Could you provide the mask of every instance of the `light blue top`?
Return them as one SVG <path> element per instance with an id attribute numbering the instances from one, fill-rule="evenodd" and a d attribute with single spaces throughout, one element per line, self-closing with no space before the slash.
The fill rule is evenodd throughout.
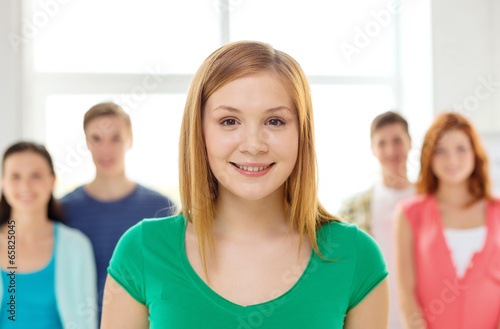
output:
<path id="1" fill-rule="evenodd" d="M 62 326 L 56 304 L 55 283 L 55 247 L 49 261 L 42 269 L 33 272 L 21 273 L 15 273 L 15 276 L 3 270 L 1 271 L 4 288 L 2 294 L 9 303 L 12 299 L 16 304 L 1 303 L 0 328 L 30 329 L 34 328 L 41 329 L 62 329 Z M 58 226 L 54 224 L 54 247 L 58 239 Z M 11 278 L 15 280 L 14 289 L 10 288 Z M 9 312 L 12 307 L 13 311 Z M 13 300 L 11 296 L 15 297 Z"/>
<path id="2" fill-rule="evenodd" d="M 97 323 L 96 269 L 92 246 L 88 238 L 82 233 L 61 223 L 57 222 L 58 237 L 55 242 L 54 251 L 54 267 L 55 299 L 63 329 L 97 329 Z M 0 305 L 7 303 L 10 296 L 4 296 L 0 293 Z M 0 280 L 0 291 L 4 292 L 4 280 Z M 0 317 L 7 317 L 7 313 L 2 313 Z M 39 328 L 38 321 L 36 326 L 30 328 Z"/>

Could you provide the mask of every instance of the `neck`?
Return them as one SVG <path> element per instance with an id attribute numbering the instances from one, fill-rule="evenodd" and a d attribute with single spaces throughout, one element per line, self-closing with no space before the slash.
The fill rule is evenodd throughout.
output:
<path id="1" fill-rule="evenodd" d="M 222 235 L 240 239 L 252 239 L 269 236 L 275 234 L 288 233 L 289 226 L 284 214 L 283 195 L 283 190 L 281 189 L 262 200 L 253 201 L 245 200 L 228 193 L 220 193 L 218 199 L 216 206 L 216 214 L 214 224 L 214 235 Z"/>
<path id="2" fill-rule="evenodd" d="M 92 196 L 100 200 L 104 201 L 108 201 L 117 200 L 122 198 L 131 193 L 137 184 L 130 180 L 124 175 L 107 176 L 97 175 L 95 179 L 90 183 L 85 186 L 85 190 Z"/>
<path id="3" fill-rule="evenodd" d="M 389 188 L 400 189 L 404 189 L 410 186 L 411 184 L 408 179 L 407 176 L 406 163 L 404 168 L 399 168 L 399 170 L 389 170 L 383 168 L 382 173 L 383 184 Z"/>
<path id="4" fill-rule="evenodd" d="M 14 230 L 16 235 L 16 239 L 21 239 L 25 241 L 33 240 L 37 238 L 45 235 L 52 230 L 52 223 L 47 216 L 47 209 L 36 211 L 17 211 L 13 209 L 12 210 L 11 218 L 15 221 L 15 226 Z M 3 231 L 8 231 L 4 229 L 10 224 L 7 224 L 7 226 L 4 226 Z"/>
<path id="5" fill-rule="evenodd" d="M 441 203 L 453 205 L 458 206 L 463 206 L 468 203 L 472 201 L 474 197 L 468 190 L 467 182 L 457 184 L 439 184 L 437 190 L 435 194 L 437 200 Z"/>

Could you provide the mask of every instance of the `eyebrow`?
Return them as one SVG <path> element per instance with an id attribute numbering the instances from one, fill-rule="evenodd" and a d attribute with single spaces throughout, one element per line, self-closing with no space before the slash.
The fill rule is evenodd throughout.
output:
<path id="1" fill-rule="evenodd" d="M 228 106 L 221 105 L 212 110 L 212 112 L 214 112 L 218 110 L 225 110 L 236 113 L 241 113 L 241 111 L 235 108 Z M 293 113 L 293 112 L 289 107 L 283 106 L 279 106 L 277 107 L 271 108 L 266 110 L 265 112 L 267 113 L 271 113 L 278 112 L 283 110 L 287 110 Z"/>
<path id="2" fill-rule="evenodd" d="M 43 166 L 38 166 L 40 167 L 36 167 L 32 168 L 32 172 L 37 172 L 42 171 L 44 170 Z M 16 174 L 20 172 L 16 170 L 19 168 L 15 168 L 11 173 L 12 174 Z"/>

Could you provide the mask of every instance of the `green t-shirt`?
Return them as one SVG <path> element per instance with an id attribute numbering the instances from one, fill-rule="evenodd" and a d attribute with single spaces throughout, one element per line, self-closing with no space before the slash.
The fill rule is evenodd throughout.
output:
<path id="1" fill-rule="evenodd" d="M 145 219 L 128 230 L 119 241 L 108 268 L 109 275 L 117 282 L 137 301 L 147 306 L 150 314 L 149 319 L 151 329 L 191 329 L 195 328 L 212 329 L 248 329 L 252 328 L 267 329 L 285 328 L 316 329 L 342 328 L 346 312 L 355 306 L 388 275 L 386 265 L 379 248 L 371 237 L 353 225 L 341 222 L 331 222 L 322 226 L 317 233 L 318 245 L 322 253 L 328 260 L 324 260 L 313 251 L 311 257 L 305 270 L 293 287 L 285 293 L 267 302 L 245 307 L 231 302 L 214 292 L 196 273 L 187 259 L 184 244 L 186 222 L 182 215 L 158 219 Z"/>

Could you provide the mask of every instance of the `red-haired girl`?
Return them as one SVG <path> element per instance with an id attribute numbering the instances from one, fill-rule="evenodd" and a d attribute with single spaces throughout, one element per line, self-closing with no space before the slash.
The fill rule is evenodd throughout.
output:
<path id="1" fill-rule="evenodd" d="M 418 196 L 403 201 L 400 205 L 397 224 L 397 263 L 400 301 L 407 328 L 447 329 L 472 328 L 493 329 L 499 327 L 500 311 L 500 201 L 491 195 L 486 154 L 480 143 L 478 135 L 468 120 L 455 113 L 445 113 L 437 117 L 425 136 L 421 156 L 421 168 L 417 184 Z"/>

